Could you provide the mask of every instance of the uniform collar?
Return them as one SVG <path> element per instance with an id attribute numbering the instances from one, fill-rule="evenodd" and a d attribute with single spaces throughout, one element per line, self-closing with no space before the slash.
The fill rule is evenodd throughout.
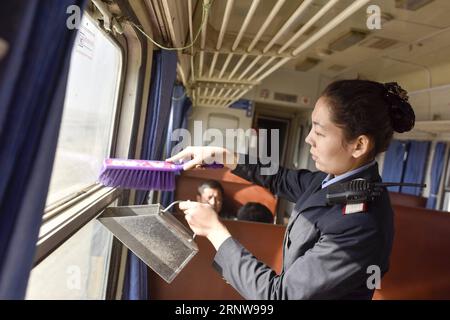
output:
<path id="1" fill-rule="evenodd" d="M 327 186 L 331 184 L 331 183 L 324 187 L 321 187 L 321 183 L 323 180 L 323 175 L 321 175 L 311 184 L 313 189 L 309 196 L 303 201 L 295 206 L 296 211 L 300 212 L 312 207 L 327 206 L 327 201 L 326 197 L 327 191 Z M 358 178 L 362 178 L 369 181 L 376 182 L 382 181 L 379 175 L 377 162 L 375 160 L 374 162 L 351 171 L 345 174 L 335 178 L 341 178 L 337 181 L 342 182 L 352 180 Z"/>
<path id="2" fill-rule="evenodd" d="M 325 173 L 317 175 L 318 176 L 311 182 L 311 188 L 304 192 L 306 192 L 304 200 L 296 203 L 293 214 L 291 217 L 287 226 L 287 229 L 289 232 L 300 213 L 308 209 L 315 207 L 326 207 L 330 205 L 327 202 L 326 196 L 327 192 L 327 187 L 321 188 L 321 182 L 323 181 Z M 358 168 L 358 169 L 363 168 L 341 178 L 340 182 L 351 180 L 358 178 L 362 178 L 369 181 L 374 182 L 380 182 L 381 178 L 378 171 L 378 166 L 375 161 L 374 164 Z M 342 175 L 338 176 L 341 177 Z"/>
<path id="3" fill-rule="evenodd" d="M 376 164 L 377 164 L 375 159 L 369 163 L 353 170 L 347 172 L 338 176 L 333 177 L 332 175 L 328 174 L 328 175 L 322 182 L 322 189 L 325 188 L 330 185 L 343 180 L 349 177 L 364 171 L 370 167 Z"/>

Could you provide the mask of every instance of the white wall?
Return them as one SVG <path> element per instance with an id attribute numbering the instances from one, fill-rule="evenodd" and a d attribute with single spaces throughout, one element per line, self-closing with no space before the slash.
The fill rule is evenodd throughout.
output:
<path id="1" fill-rule="evenodd" d="M 308 109 L 308 108 L 312 109 L 319 94 L 319 83 L 325 81 L 317 74 L 312 74 L 286 69 L 280 69 L 272 74 L 267 78 L 263 80 L 261 84 L 257 86 L 246 94 L 243 98 L 259 102 L 271 104 L 275 104 L 297 108 Z M 297 103 L 282 102 L 280 101 L 274 100 L 274 92 L 296 95 L 298 96 Z M 268 98 L 264 97 L 263 94 L 268 91 Z"/>
<path id="2" fill-rule="evenodd" d="M 200 107 L 194 107 L 192 113 L 188 119 L 188 129 L 192 137 L 192 145 L 217 145 L 226 146 L 220 144 L 220 142 L 215 139 L 204 136 L 207 129 L 217 129 L 225 134 L 227 129 L 240 129 L 247 130 L 251 128 L 252 122 L 252 116 L 247 116 L 246 111 L 238 109 L 226 108 Z M 211 144 L 203 139 L 214 140 Z M 224 140 L 233 138 L 225 135 Z M 197 130 L 194 125 L 196 122 Z M 236 119 L 236 126 L 234 124 Z M 201 130 L 197 129 L 201 127 Z"/>

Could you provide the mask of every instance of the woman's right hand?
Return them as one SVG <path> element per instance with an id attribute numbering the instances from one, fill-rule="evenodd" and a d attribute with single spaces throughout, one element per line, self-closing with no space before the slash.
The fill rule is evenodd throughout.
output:
<path id="1" fill-rule="evenodd" d="M 168 162 L 175 162 L 181 160 L 184 162 L 183 169 L 186 170 L 199 167 L 203 164 L 221 163 L 228 167 L 232 170 L 236 167 L 237 163 L 237 155 L 226 149 L 221 147 L 207 146 L 190 146 L 177 154 L 165 160 Z"/>
<path id="2" fill-rule="evenodd" d="M 188 201 L 179 202 L 179 208 L 185 213 L 185 218 L 189 225 L 196 235 L 204 236 L 208 238 L 209 240 L 217 250 L 226 239 L 231 236 L 227 229 L 220 221 L 218 215 L 209 204 Z"/>

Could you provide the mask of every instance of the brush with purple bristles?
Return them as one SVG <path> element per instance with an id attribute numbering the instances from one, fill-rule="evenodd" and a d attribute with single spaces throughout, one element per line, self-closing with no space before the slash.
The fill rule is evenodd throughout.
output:
<path id="1" fill-rule="evenodd" d="M 183 169 L 183 164 L 176 164 L 163 161 L 128 159 L 117 159 L 111 158 L 104 160 L 103 166 L 98 180 L 102 184 L 108 187 L 114 187 L 130 189 L 145 190 L 175 190 L 175 178 Z M 214 163 L 201 165 L 204 168 L 224 168 L 223 164 Z"/>

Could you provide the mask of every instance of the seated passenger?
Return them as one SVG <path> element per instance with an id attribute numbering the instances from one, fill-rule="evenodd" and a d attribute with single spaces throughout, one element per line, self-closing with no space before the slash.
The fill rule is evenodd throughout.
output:
<path id="1" fill-rule="evenodd" d="M 222 186 L 218 181 L 214 180 L 207 180 L 200 185 L 197 190 L 197 201 L 201 203 L 206 203 L 212 206 L 213 209 L 218 213 L 221 218 L 231 218 L 222 211 L 223 200 L 224 190 Z"/>
<path id="2" fill-rule="evenodd" d="M 237 217 L 238 220 L 245 220 L 249 221 L 269 223 L 273 223 L 274 218 L 270 210 L 266 206 L 259 203 L 253 202 L 248 202 L 238 210 Z"/>

